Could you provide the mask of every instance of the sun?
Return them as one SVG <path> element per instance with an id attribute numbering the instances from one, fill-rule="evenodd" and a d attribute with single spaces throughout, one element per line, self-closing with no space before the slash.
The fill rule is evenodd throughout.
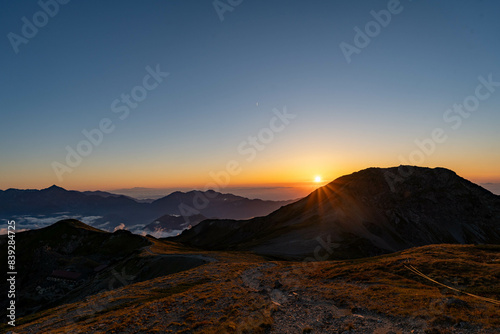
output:
<path id="1" fill-rule="evenodd" d="M 315 176 L 314 181 L 314 182 L 318 183 L 322 181 L 322 180 L 321 176 L 317 175 L 319 176 Z"/>

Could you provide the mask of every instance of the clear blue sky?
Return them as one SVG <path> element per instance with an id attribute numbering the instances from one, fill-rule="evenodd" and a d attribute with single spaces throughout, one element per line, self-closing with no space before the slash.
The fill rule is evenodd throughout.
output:
<path id="1" fill-rule="evenodd" d="M 228 161 L 236 160 L 242 169 L 231 178 L 231 185 L 305 182 L 320 174 L 327 181 L 364 167 L 398 165 L 416 149 L 414 140 L 428 138 L 434 128 L 443 128 L 448 137 L 420 164 L 448 167 L 473 180 L 500 182 L 500 86 L 454 131 L 442 118 L 446 110 L 473 94 L 481 76 L 500 81 L 500 3 L 496 1 L 400 1 L 401 12 L 392 15 L 391 22 L 347 63 L 339 45 L 344 42 L 354 45 L 355 26 L 362 28 L 374 19 L 369 12 L 387 9 L 388 1 L 244 1 L 220 19 L 211 1 L 72 1 L 59 7 L 59 12 L 14 52 L 8 33 L 22 35 L 23 16 L 33 23 L 33 15 L 42 9 L 36 1 L 3 1 L 0 6 L 1 49 L 0 106 L 0 188 L 41 188 L 55 183 L 70 189 L 105 189 L 139 186 L 201 186 L 210 181 L 209 172 L 223 170 Z M 84 137 L 81 130 L 96 128 L 102 118 L 110 118 L 116 128 L 61 182 L 53 172 L 52 161 L 64 162 L 67 146 L 75 147 Z M 142 83 L 147 66 L 157 66 L 170 75 L 122 121 L 110 108 L 113 101 Z M 236 149 L 242 142 L 270 124 L 274 108 L 284 108 L 297 116 L 250 162 Z"/>

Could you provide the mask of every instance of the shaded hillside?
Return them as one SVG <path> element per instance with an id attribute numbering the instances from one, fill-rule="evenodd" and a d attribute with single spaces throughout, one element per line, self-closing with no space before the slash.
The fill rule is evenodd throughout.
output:
<path id="1" fill-rule="evenodd" d="M 220 250 L 227 249 L 248 250 L 263 254 L 300 258 L 313 255 L 316 249 L 326 243 L 331 250 L 330 258 L 349 258 L 376 255 L 428 244 L 447 243 L 500 243 L 500 197 L 458 176 L 452 171 L 442 168 L 411 167 L 412 173 L 405 177 L 400 176 L 400 168 L 371 168 L 341 177 L 311 193 L 308 197 L 280 209 L 267 216 L 244 221 L 224 220 L 207 220 L 171 239 L 193 246 Z"/>
<path id="2" fill-rule="evenodd" d="M 151 238 L 135 235 L 127 231 L 121 230 L 111 233 L 99 230 L 75 220 L 64 220 L 42 229 L 16 233 L 16 289 L 17 315 L 21 316 L 45 308 L 82 299 L 86 296 L 132 283 L 188 269 L 207 262 L 201 259 L 187 259 L 183 257 L 171 257 L 167 259 L 148 250 L 156 241 Z M 0 242 L 3 258 L 6 258 L 6 236 L 0 236 Z M 8 301 L 3 298 L 0 306 L 3 315 Z M 7 273 L 6 260 L 1 267 Z M 1 282 L 1 289 L 7 289 L 6 283 Z"/>

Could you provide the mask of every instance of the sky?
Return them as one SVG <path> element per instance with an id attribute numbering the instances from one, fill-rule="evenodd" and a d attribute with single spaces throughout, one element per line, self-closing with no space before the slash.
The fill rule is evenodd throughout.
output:
<path id="1" fill-rule="evenodd" d="M 205 1 L 71 1 L 4 1 L 0 5 L 0 30 L 2 34 L 0 90 L 0 188 L 44 188 L 54 184 L 73 190 L 102 190 L 142 187 L 154 188 L 277 187 L 302 186 L 308 189 L 317 175 L 325 182 L 370 166 L 386 167 L 404 164 L 448 168 L 475 182 L 500 183 L 500 19 L 499 1 L 296 1 L 233 0 Z"/>

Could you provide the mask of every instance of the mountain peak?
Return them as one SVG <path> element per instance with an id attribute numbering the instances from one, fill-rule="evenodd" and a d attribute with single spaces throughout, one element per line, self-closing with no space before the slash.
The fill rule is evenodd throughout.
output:
<path id="1" fill-rule="evenodd" d="M 452 170 L 440 167 L 433 168 L 405 165 L 401 165 L 397 167 L 380 168 L 373 167 L 365 169 L 346 175 L 339 177 L 324 187 L 324 188 L 338 191 L 353 190 L 358 193 L 364 193 L 365 195 L 384 194 L 398 194 L 423 190 L 434 191 L 444 191 L 454 189 L 459 185 L 477 190 L 480 187 L 465 179 L 459 176 Z"/>
<path id="2" fill-rule="evenodd" d="M 63 188 L 56 185 L 53 185 L 47 188 L 41 190 L 50 191 L 65 191 L 67 190 Z"/>
<path id="3" fill-rule="evenodd" d="M 76 219 L 65 219 L 57 222 L 47 227 L 47 228 L 54 229 L 64 229 L 68 228 L 84 230 L 88 230 L 96 232 L 106 232 L 88 225 Z"/>
<path id="4" fill-rule="evenodd" d="M 260 254 L 296 258 L 303 258 L 313 255 L 318 244 L 318 238 L 329 240 L 340 246 L 330 255 L 334 258 L 351 258 L 378 255 L 423 245 L 445 243 L 498 243 L 500 239 L 500 197 L 461 177 L 451 170 L 444 168 L 432 168 L 412 166 L 401 166 L 386 168 L 370 168 L 340 177 L 325 186 L 318 188 L 302 200 L 281 208 L 267 216 L 243 221 L 219 220 L 205 220 L 174 239 L 190 246 L 214 250 L 230 249 L 247 250 Z M 300 246 L 290 247 L 291 244 Z"/>

